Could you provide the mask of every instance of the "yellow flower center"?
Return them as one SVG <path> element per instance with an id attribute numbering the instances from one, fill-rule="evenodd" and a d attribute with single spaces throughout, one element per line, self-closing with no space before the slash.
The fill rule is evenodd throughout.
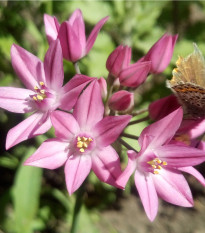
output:
<path id="1" fill-rule="evenodd" d="M 79 151 L 83 153 L 84 151 L 85 153 L 85 151 L 93 140 L 93 139 L 89 137 L 89 138 L 83 136 L 83 137 L 78 136 L 77 139 L 77 148 L 79 148 Z"/>
<path id="2" fill-rule="evenodd" d="M 159 158 L 156 158 L 152 160 L 147 162 L 152 168 L 153 170 L 153 174 L 159 174 L 159 170 L 161 170 L 163 166 L 166 166 L 167 164 L 167 162 L 165 161 L 160 160 Z"/>
<path id="3" fill-rule="evenodd" d="M 44 88 L 45 88 L 45 86 L 44 82 L 39 82 L 40 86 L 40 88 L 37 86 L 34 87 L 34 89 L 37 94 L 33 95 L 33 100 L 37 101 L 41 101 L 45 99 L 47 96 L 46 97 L 46 92 Z"/>

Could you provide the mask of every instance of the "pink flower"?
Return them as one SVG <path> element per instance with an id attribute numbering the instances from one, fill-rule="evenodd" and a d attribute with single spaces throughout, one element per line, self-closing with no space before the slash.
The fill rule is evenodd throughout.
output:
<path id="1" fill-rule="evenodd" d="M 151 67 L 150 72 L 153 73 L 160 73 L 164 71 L 170 62 L 172 57 L 174 48 L 178 35 L 176 35 L 172 36 L 165 33 L 151 48 L 145 56 L 144 55 L 143 61 L 151 61 Z"/>
<path id="2" fill-rule="evenodd" d="M 48 15 L 45 15 L 44 18 L 46 33 L 49 42 L 50 41 L 54 40 L 58 37 L 60 40 L 62 48 L 64 58 L 72 62 L 75 62 L 79 60 L 86 55 L 87 55 L 93 46 L 94 43 L 100 30 L 109 17 L 106 17 L 100 20 L 93 29 L 87 40 L 86 39 L 85 30 L 85 26 L 82 14 L 82 12 L 78 9 L 73 12 L 73 13 L 69 19 L 60 25 L 55 17 L 52 17 Z"/>
<path id="3" fill-rule="evenodd" d="M 58 107 L 65 110 L 69 110 L 72 109 L 81 91 L 91 80 L 91 78 L 81 75 L 76 76 L 63 87 L 62 88 L 64 76 L 62 52 L 59 40 L 57 40 L 52 43 L 45 56 L 44 62 L 41 61 L 36 57 L 27 51 L 17 45 L 12 46 L 11 51 L 12 65 L 16 73 L 27 88 L 27 89 L 11 87 L 0 87 L 0 107 L 12 112 L 21 113 L 33 112 L 33 114 L 9 131 L 7 136 L 6 145 L 6 150 L 22 141 L 46 132 L 51 128 L 50 114 Z"/>
<path id="4" fill-rule="evenodd" d="M 92 169 L 98 178 L 102 181 L 112 185 L 116 186 L 116 179 L 121 173 L 120 162 L 117 152 L 109 145 L 115 141 L 129 121 L 131 116 L 127 115 L 121 116 L 111 116 L 103 118 L 104 109 L 101 97 L 99 85 L 97 81 L 93 81 L 86 89 L 79 98 L 76 104 L 72 115 L 64 112 L 58 111 L 53 112 L 51 117 L 52 123 L 55 129 L 56 138 L 45 141 L 35 153 L 31 157 L 26 160 L 25 165 L 29 165 L 51 169 L 57 168 L 65 164 L 65 173 L 67 188 L 70 195 L 78 189 L 88 175 L 91 169 Z"/>
<path id="5" fill-rule="evenodd" d="M 149 105 L 149 115 L 152 120 L 158 120 L 166 116 L 172 112 L 177 109 L 181 106 L 178 102 L 178 101 L 175 95 L 171 95 L 157 100 L 153 102 Z"/>
<path id="6" fill-rule="evenodd" d="M 172 112 L 181 106 L 178 101 L 176 96 L 175 95 L 172 95 L 165 97 L 155 101 L 149 105 L 149 116 L 150 116 L 152 120 L 158 120 L 164 117 Z M 190 138 L 189 139 L 189 140 L 197 138 L 205 132 L 205 121 L 202 117 L 202 119 L 183 119 L 182 123 L 181 123 L 180 127 L 176 133 L 178 136 L 181 135 L 185 135 Z"/>
<path id="7" fill-rule="evenodd" d="M 109 72 L 115 77 L 118 78 L 121 71 L 127 67 L 129 66 L 131 59 L 131 48 L 127 46 L 119 45 L 109 56 L 106 62 L 106 67 Z"/>
<path id="8" fill-rule="evenodd" d="M 106 80 L 102 77 L 101 77 L 98 79 L 99 87 L 100 85 L 101 95 L 104 100 L 107 96 L 107 84 Z"/>
<path id="9" fill-rule="evenodd" d="M 182 171 L 187 172 L 193 175 L 204 185 L 205 185 L 204 179 L 192 166 L 199 164 L 205 160 L 205 152 L 194 148 L 172 144 L 168 144 L 169 142 L 175 134 L 181 123 L 183 112 L 181 108 L 179 108 L 164 118 L 150 125 L 143 130 L 139 138 L 139 143 L 141 147 L 141 151 L 137 153 L 133 151 L 128 151 L 128 155 L 129 159 L 127 167 L 117 181 L 118 185 L 125 187 L 126 183 L 134 171 L 135 184 L 147 215 L 152 222 L 156 216 L 158 209 L 158 196 L 166 201 L 179 206 L 190 207 L 193 205 L 193 201 L 191 192 L 187 182 L 181 172 Z"/>
<path id="10" fill-rule="evenodd" d="M 109 100 L 109 102 L 108 103 L 110 108 L 115 111 L 127 111 L 131 110 L 134 106 L 134 94 L 130 92 L 123 90 L 122 90 L 113 94 Z"/>
<path id="11" fill-rule="evenodd" d="M 131 87 L 137 87 L 145 81 L 148 74 L 151 66 L 151 62 L 149 61 L 139 61 L 133 64 L 130 64 L 131 58 L 131 48 L 127 46 L 120 45 L 110 54 L 108 58 L 106 63 L 106 67 L 107 69 L 114 78 L 119 78 L 120 84 L 124 86 Z"/>
<path id="12" fill-rule="evenodd" d="M 44 15 L 44 21 L 46 34 L 49 44 L 50 44 L 57 39 L 58 34 L 60 26 L 60 25 L 56 17 L 55 16 L 53 17 L 49 15 L 45 14 Z"/>

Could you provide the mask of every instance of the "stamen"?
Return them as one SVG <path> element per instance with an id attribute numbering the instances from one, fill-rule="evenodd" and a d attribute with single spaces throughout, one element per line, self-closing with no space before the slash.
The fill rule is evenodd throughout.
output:
<path id="1" fill-rule="evenodd" d="M 45 86 L 44 82 L 40 81 L 42 82 L 39 82 L 40 86 L 40 89 L 38 86 L 34 86 L 34 89 L 36 93 L 33 97 L 32 95 L 33 100 L 37 101 L 41 101 L 45 99 L 47 97 L 46 94 L 46 90 L 42 88 L 45 88 Z"/>
<path id="2" fill-rule="evenodd" d="M 85 150 L 89 147 L 90 143 L 94 140 L 93 139 L 89 137 L 90 138 L 88 138 L 84 136 L 82 137 L 78 136 L 77 139 L 76 147 L 80 149 L 78 150 L 82 153 L 86 151 Z"/>
<path id="3" fill-rule="evenodd" d="M 44 99 L 41 95 L 37 95 L 37 99 L 39 100 L 43 100 Z"/>
<path id="4" fill-rule="evenodd" d="M 152 169 L 153 174 L 159 174 L 159 170 L 162 170 L 163 166 L 166 166 L 167 164 L 167 162 L 165 161 L 160 160 L 159 158 L 156 158 L 152 160 L 147 162 L 151 167 L 153 170 Z"/>

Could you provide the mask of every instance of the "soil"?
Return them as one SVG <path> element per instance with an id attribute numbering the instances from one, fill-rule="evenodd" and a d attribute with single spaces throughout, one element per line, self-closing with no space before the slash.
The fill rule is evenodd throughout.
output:
<path id="1" fill-rule="evenodd" d="M 189 176 L 187 178 L 192 190 L 194 201 L 194 208 L 186 208 L 172 205 L 161 200 L 160 199 L 158 214 L 154 222 L 150 222 L 145 213 L 138 195 L 136 191 L 136 193 L 120 199 L 118 205 L 119 203 L 119 209 L 105 210 L 101 213 L 101 219 L 97 226 L 100 230 L 101 233 L 205 233 L 205 190 L 193 177 Z"/>

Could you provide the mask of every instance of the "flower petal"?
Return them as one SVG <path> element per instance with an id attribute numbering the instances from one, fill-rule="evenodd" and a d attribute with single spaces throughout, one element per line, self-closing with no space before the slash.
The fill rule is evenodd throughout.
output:
<path id="1" fill-rule="evenodd" d="M 60 25 L 56 17 L 55 16 L 53 17 L 47 14 L 44 14 L 44 22 L 46 35 L 47 37 L 49 45 L 50 44 L 57 38 Z"/>
<path id="2" fill-rule="evenodd" d="M 60 100 L 60 104 L 59 108 L 63 110 L 68 111 L 72 109 L 76 102 L 79 96 L 82 91 L 88 84 L 90 82 L 95 80 L 95 78 L 89 77 L 85 75 L 75 75 L 63 88 L 63 92 L 62 96 Z"/>
<path id="3" fill-rule="evenodd" d="M 178 134 L 187 134 L 189 135 L 191 139 L 196 138 L 203 134 L 205 131 L 205 119 L 201 118 L 203 119 L 195 119 L 193 120 L 189 119 L 185 119 L 183 120 L 181 125 L 178 131 L 177 130 Z"/>
<path id="4" fill-rule="evenodd" d="M 92 164 L 91 157 L 88 155 L 77 156 L 73 155 L 75 156 L 70 156 L 67 161 L 65 167 L 65 174 L 67 189 L 70 195 L 77 190 L 84 181 L 88 175 L 91 169 Z"/>
<path id="5" fill-rule="evenodd" d="M 125 188 L 126 185 L 131 175 L 132 175 L 136 168 L 136 162 L 135 157 L 137 156 L 136 152 L 130 150 L 130 151 L 127 152 L 128 156 L 128 164 L 126 168 L 118 178 L 116 183 L 120 186 L 124 188 Z"/>
<path id="6" fill-rule="evenodd" d="M 68 145 L 68 143 L 55 139 L 49 139 L 42 143 L 41 145 L 34 154 L 29 157 L 24 163 L 24 165 L 34 166 L 44 168 L 51 169 L 55 169 L 61 166 L 66 162 L 68 155 L 68 150 L 66 150 L 66 148 Z"/>
<path id="7" fill-rule="evenodd" d="M 88 129 L 88 130 L 103 118 L 104 108 L 102 101 L 100 88 L 98 83 L 97 80 L 92 81 L 90 84 L 81 95 L 78 100 L 75 106 L 73 113 L 74 116 L 78 122 L 81 129 L 85 130 Z"/>
<path id="8" fill-rule="evenodd" d="M 119 77 L 119 73 L 129 65 L 131 58 L 131 48 L 127 46 L 119 45 L 109 56 L 106 62 L 106 67 L 109 72 L 116 78 Z"/>
<path id="9" fill-rule="evenodd" d="M 109 18 L 109 16 L 108 16 L 104 18 L 99 21 L 95 26 L 92 31 L 87 40 L 86 47 L 86 52 L 85 50 L 86 54 L 92 49 L 90 48 L 92 48 L 98 34 L 102 27 Z"/>
<path id="10" fill-rule="evenodd" d="M 182 167 L 177 169 L 180 170 L 180 171 L 188 173 L 195 177 L 204 187 L 205 185 L 205 180 L 201 173 L 196 170 L 195 168 L 190 166 L 191 167 Z"/>
<path id="11" fill-rule="evenodd" d="M 109 184 L 114 186 L 118 187 L 120 186 L 116 184 L 116 180 L 119 176 L 121 174 L 121 170 L 120 161 L 119 157 L 116 151 L 110 146 L 108 146 L 99 151 L 97 149 L 92 155 L 92 168 L 97 177 L 102 181 Z"/>
<path id="12" fill-rule="evenodd" d="M 134 106 L 134 93 L 128 92 L 130 91 L 121 90 L 116 92 L 110 97 L 110 98 L 108 102 L 110 108 L 115 111 L 130 111 Z"/>
<path id="13" fill-rule="evenodd" d="M 50 44 L 50 46 L 45 56 L 44 62 L 44 66 L 46 79 L 47 87 L 48 87 L 56 91 L 57 91 L 62 87 L 63 83 L 64 76 L 63 63 L 62 51 L 60 43 L 58 39 L 56 40 Z"/>
<path id="14" fill-rule="evenodd" d="M 78 60 L 82 57 L 82 48 L 80 42 L 80 40 L 76 34 L 72 27 L 68 21 L 66 21 L 62 23 L 60 27 L 58 37 L 60 40 L 61 45 L 64 58 L 72 62 L 76 62 Z"/>
<path id="15" fill-rule="evenodd" d="M 205 161 L 205 151 L 198 149 L 186 146 L 185 146 L 170 144 L 171 145 L 166 145 L 158 147 L 153 150 L 154 152 L 161 160 L 166 161 L 168 166 L 177 167 L 182 167 L 193 166 L 201 163 Z"/>
<path id="16" fill-rule="evenodd" d="M 160 174 L 154 175 L 153 173 L 153 179 L 158 195 L 164 200 L 175 205 L 177 205 L 185 207 L 189 207 L 193 206 L 193 200 L 192 196 L 191 191 L 187 182 L 184 177 L 179 171 L 175 170 L 172 170 L 164 169 L 160 171 Z"/>
<path id="17" fill-rule="evenodd" d="M 160 73 L 164 71 L 170 62 L 170 61 L 172 57 L 174 48 L 178 35 L 176 35 L 172 36 L 165 33 L 152 47 L 145 56 L 143 60 L 146 61 L 152 61 L 151 73 Z"/>
<path id="18" fill-rule="evenodd" d="M 32 102 L 30 98 L 30 95 L 34 94 L 34 92 L 30 90 L 21 88 L 9 87 L 0 87 L 0 107 L 9 111 L 17 113 L 23 113 L 30 112 L 34 110 L 34 106 L 32 106 Z"/>
<path id="19" fill-rule="evenodd" d="M 80 9 L 76 9 L 78 10 L 75 10 L 69 19 L 69 22 L 71 26 L 72 24 L 72 28 L 75 33 L 79 39 L 81 46 L 82 50 L 85 50 L 86 44 L 85 30 L 85 26 L 81 10 Z"/>
<path id="20" fill-rule="evenodd" d="M 79 127 L 77 122 L 73 116 L 71 114 L 60 111 L 55 111 L 51 113 L 51 120 L 52 124 L 55 129 L 55 134 L 57 138 L 64 139 L 70 139 L 79 131 Z"/>
<path id="21" fill-rule="evenodd" d="M 158 121 L 150 125 L 143 130 L 139 138 L 139 143 L 142 148 L 142 146 L 147 149 L 153 148 L 152 149 L 162 145 L 167 142 L 174 136 L 176 132 L 179 127 L 182 120 L 183 114 L 182 108 L 181 107 L 176 110 L 170 114 Z M 144 144 L 144 139 L 146 138 L 146 145 L 142 145 Z M 147 134 L 149 137 L 145 137 Z"/>
<path id="22" fill-rule="evenodd" d="M 36 85 L 41 81 L 45 82 L 45 77 L 43 65 L 42 61 L 41 61 L 35 56 L 24 49 L 17 45 L 13 44 L 11 48 L 11 53 L 12 65 L 16 73 L 23 83 L 27 88 L 33 90 Z"/>
<path id="23" fill-rule="evenodd" d="M 9 130 L 6 140 L 6 148 L 7 150 L 17 144 L 23 141 L 33 137 L 44 133 L 48 131 L 51 127 L 51 122 L 48 113 L 40 113 L 36 112 L 20 123 L 16 126 Z"/>
<path id="24" fill-rule="evenodd" d="M 103 147 L 107 146 L 114 142 L 119 136 L 120 134 L 129 122 L 131 118 L 131 116 L 129 115 L 122 115 L 120 116 L 108 116 L 104 118 L 94 126 L 93 130 L 95 135 L 96 135 L 95 138 L 97 142 L 98 146 Z"/>
<path id="25" fill-rule="evenodd" d="M 145 81 L 149 72 L 151 66 L 151 62 L 149 61 L 145 61 L 147 62 L 138 62 L 129 66 L 121 71 L 119 75 L 120 84 L 124 86 L 131 87 L 137 88 L 135 87 L 137 87 Z"/>
<path id="26" fill-rule="evenodd" d="M 149 105 L 149 114 L 152 120 L 158 120 L 164 117 L 180 107 L 180 104 L 179 104 L 177 99 L 175 95 L 171 95 L 160 99 L 153 102 Z"/>
<path id="27" fill-rule="evenodd" d="M 151 222 L 152 221 L 155 219 L 158 209 L 158 198 L 152 177 L 150 174 L 146 175 L 137 170 L 135 172 L 135 184 L 139 194 L 141 200 L 146 213 Z"/>

